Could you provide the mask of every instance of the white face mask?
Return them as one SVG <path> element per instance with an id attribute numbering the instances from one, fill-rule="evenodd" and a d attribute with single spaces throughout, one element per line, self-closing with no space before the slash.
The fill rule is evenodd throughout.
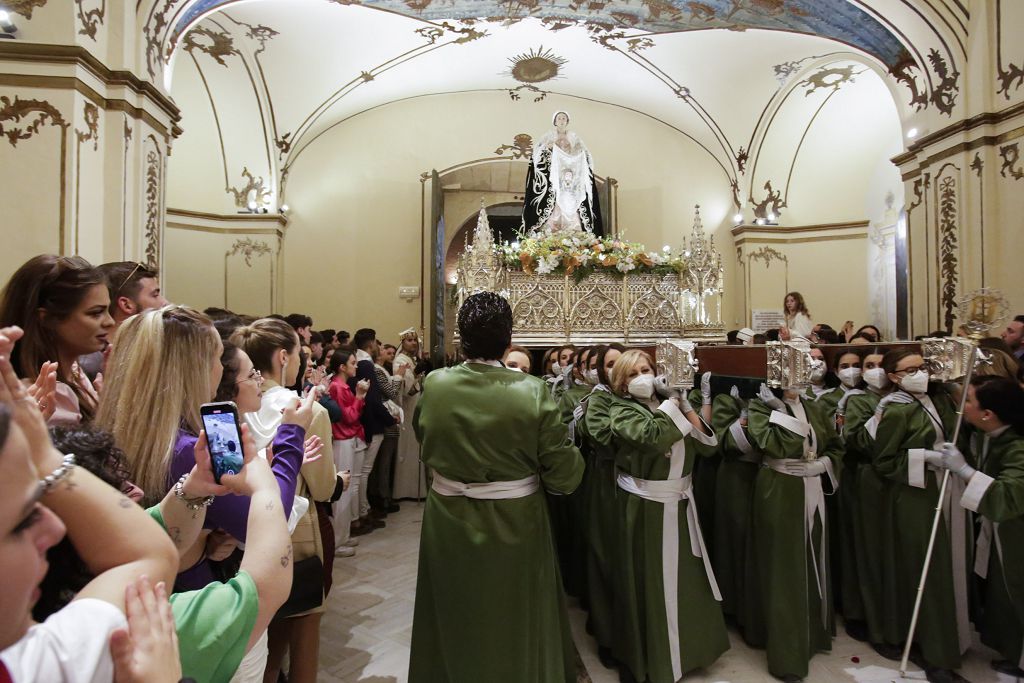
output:
<path id="1" fill-rule="evenodd" d="M 809 378 L 812 383 L 819 383 L 823 380 L 826 373 L 826 367 L 824 361 L 820 359 L 813 359 L 811 363 Z"/>
<path id="2" fill-rule="evenodd" d="M 927 371 L 919 371 L 916 373 L 905 377 L 901 380 L 900 385 L 905 391 L 912 393 L 925 393 L 928 387 L 929 375 Z"/>
<path id="3" fill-rule="evenodd" d="M 839 370 L 837 373 L 843 385 L 850 388 L 855 388 L 860 381 L 862 376 L 862 372 L 861 368 L 851 367 Z"/>
<path id="4" fill-rule="evenodd" d="M 628 385 L 627 390 L 632 397 L 643 400 L 648 400 L 654 395 L 654 383 L 655 377 L 651 374 L 641 374 L 631 380 Z"/>
<path id="5" fill-rule="evenodd" d="M 525 373 L 525 371 L 520 367 L 514 367 L 506 366 L 508 370 L 513 370 L 518 372 Z"/>
<path id="6" fill-rule="evenodd" d="M 886 374 L 883 368 L 878 367 L 874 368 L 871 368 L 863 372 L 863 379 L 869 386 L 880 390 L 886 388 L 890 383 Z"/>
<path id="7" fill-rule="evenodd" d="M 595 387 L 599 382 L 599 378 L 597 368 L 588 370 L 585 374 L 585 378 L 587 383 Z"/>
<path id="8" fill-rule="evenodd" d="M 557 361 L 552 364 L 552 374 L 557 375 L 561 374 L 562 370 L 562 369 L 560 365 Z"/>

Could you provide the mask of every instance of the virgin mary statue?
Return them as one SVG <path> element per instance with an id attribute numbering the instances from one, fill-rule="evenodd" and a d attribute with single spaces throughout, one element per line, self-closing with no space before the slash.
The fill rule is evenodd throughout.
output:
<path id="1" fill-rule="evenodd" d="M 565 111 L 557 111 L 552 120 L 554 128 L 545 134 L 534 146 L 531 165 L 527 173 L 522 229 L 526 232 L 537 230 L 556 232 L 565 231 L 570 232 L 583 230 L 603 236 L 603 229 L 591 155 L 584 144 L 575 133 L 568 130 L 569 116 Z"/>

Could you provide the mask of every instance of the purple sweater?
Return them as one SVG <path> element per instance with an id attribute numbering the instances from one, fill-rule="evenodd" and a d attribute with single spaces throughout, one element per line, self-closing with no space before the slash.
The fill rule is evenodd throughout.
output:
<path id="1" fill-rule="evenodd" d="M 296 488 L 296 482 L 303 459 L 305 430 L 296 425 L 282 424 L 278 429 L 273 442 L 273 459 L 271 468 L 279 483 L 283 508 L 286 518 L 291 511 Z M 228 494 L 216 498 L 207 510 L 204 529 L 222 529 L 244 544 L 246 536 L 250 497 Z M 194 448 L 198 438 L 182 429 L 178 434 L 173 451 L 168 484 L 168 489 L 184 474 L 191 471 L 195 463 Z M 177 575 L 175 591 L 199 590 L 215 580 L 208 560 L 204 557 L 199 563 Z"/>

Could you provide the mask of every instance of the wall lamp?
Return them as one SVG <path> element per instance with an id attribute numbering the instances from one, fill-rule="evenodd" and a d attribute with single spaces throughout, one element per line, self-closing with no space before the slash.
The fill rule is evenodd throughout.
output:
<path id="1" fill-rule="evenodd" d="M 6 9 L 0 8 L 0 32 L 0 38 L 13 39 L 14 35 L 17 31 L 17 27 L 13 22 L 10 14 Z"/>

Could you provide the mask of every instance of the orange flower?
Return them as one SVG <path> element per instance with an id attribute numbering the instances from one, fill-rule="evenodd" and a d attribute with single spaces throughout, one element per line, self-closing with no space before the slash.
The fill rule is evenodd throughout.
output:
<path id="1" fill-rule="evenodd" d="M 567 274 L 571 274 L 580 264 L 580 262 L 576 256 L 572 256 L 562 262 L 565 267 Z"/>
<path id="2" fill-rule="evenodd" d="M 521 252 L 520 255 L 520 259 L 522 266 L 524 272 L 528 274 L 532 274 L 535 263 L 533 258 L 529 253 Z"/>
<path id="3" fill-rule="evenodd" d="M 641 253 L 636 256 L 636 258 L 638 261 L 648 267 L 653 267 L 653 262 L 650 258 L 646 253 Z"/>
<path id="4" fill-rule="evenodd" d="M 595 249 L 593 250 L 599 252 L 603 252 L 606 250 L 605 249 L 604 245 L 600 243 L 596 243 L 593 248 Z"/>
<path id="5" fill-rule="evenodd" d="M 609 255 L 599 263 L 607 267 L 613 267 L 617 265 L 618 260 L 617 256 Z"/>

